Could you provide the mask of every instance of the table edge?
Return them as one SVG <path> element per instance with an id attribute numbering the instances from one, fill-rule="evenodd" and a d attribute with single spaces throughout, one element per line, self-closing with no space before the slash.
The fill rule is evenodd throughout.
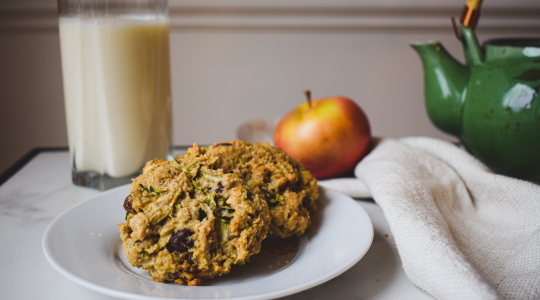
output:
<path id="1" fill-rule="evenodd" d="M 3 172 L 0 175 L 0 187 L 6 182 L 14 175 L 19 171 L 28 163 L 39 154 L 43 152 L 53 152 L 68 151 L 68 147 L 37 147 L 33 148 L 20 158 Z M 175 150 L 186 150 L 192 146 L 182 145 L 177 146 L 173 146 Z"/>

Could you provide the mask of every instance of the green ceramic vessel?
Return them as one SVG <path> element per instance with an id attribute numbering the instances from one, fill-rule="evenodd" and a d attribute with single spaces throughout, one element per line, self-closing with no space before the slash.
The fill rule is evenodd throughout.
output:
<path id="1" fill-rule="evenodd" d="M 466 65 L 461 64 L 450 55 L 439 42 L 415 43 L 411 45 L 419 54 L 423 63 L 425 82 L 425 98 L 428 114 L 434 125 L 443 131 L 459 138 L 466 149 L 495 172 L 519 178 L 540 182 L 540 98 L 538 94 L 540 86 L 540 39 L 500 39 L 488 41 L 481 47 L 472 28 L 463 26 L 462 33 Z"/>

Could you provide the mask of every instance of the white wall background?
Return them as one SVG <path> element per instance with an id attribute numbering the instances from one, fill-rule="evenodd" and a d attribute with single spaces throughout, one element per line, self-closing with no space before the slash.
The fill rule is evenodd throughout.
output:
<path id="1" fill-rule="evenodd" d="M 249 120 L 260 119 L 272 120 L 304 101 L 303 89 L 310 88 L 315 98 L 339 94 L 350 97 L 359 103 L 369 117 L 374 135 L 392 137 L 422 135 L 451 139 L 432 126 L 425 112 L 423 101 L 423 78 L 420 60 L 408 45 L 410 41 L 432 39 L 441 40 L 449 51 L 461 59 L 461 46 L 453 36 L 448 15 L 452 13 L 459 15 L 465 0 L 311 0 L 260 0 L 171 0 L 171 47 L 174 144 L 188 145 L 194 142 L 206 144 L 235 138 L 237 126 Z M 0 146 L 0 173 L 35 146 L 67 146 L 56 8 L 55 0 L 2 0 L 0 5 L 0 127 L 2 134 Z M 481 40 L 498 37 L 519 36 L 540 37 L 540 0 L 485 0 L 478 33 Z"/>

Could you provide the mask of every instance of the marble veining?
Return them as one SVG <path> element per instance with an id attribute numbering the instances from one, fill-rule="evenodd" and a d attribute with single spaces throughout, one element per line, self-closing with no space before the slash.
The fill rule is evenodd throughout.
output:
<path id="1" fill-rule="evenodd" d="M 0 284 L 1 298 L 6 299 L 114 299 L 89 290 L 65 278 L 50 266 L 43 255 L 41 244 L 43 233 L 52 220 L 71 206 L 100 193 L 99 191 L 71 185 L 69 157 L 67 151 L 41 153 L 37 156 L 22 169 L 0 187 L 0 234 L 3 241 L 0 245 Z M 357 201 L 368 213 L 373 222 L 375 233 L 373 244 L 365 256 L 354 266 L 346 272 L 330 281 L 305 291 L 282 299 L 434 299 L 415 286 L 405 276 L 390 228 L 379 205 L 368 201 Z"/>

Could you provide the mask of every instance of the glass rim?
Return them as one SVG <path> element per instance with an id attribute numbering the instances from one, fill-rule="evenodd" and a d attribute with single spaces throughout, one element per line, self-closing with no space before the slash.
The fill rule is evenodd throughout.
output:
<path id="1" fill-rule="evenodd" d="M 168 0 L 57 0 L 57 6 L 59 17 L 70 16 L 89 16 L 93 17 L 97 16 L 131 14 L 143 14 L 164 15 L 168 16 L 169 13 Z"/>

